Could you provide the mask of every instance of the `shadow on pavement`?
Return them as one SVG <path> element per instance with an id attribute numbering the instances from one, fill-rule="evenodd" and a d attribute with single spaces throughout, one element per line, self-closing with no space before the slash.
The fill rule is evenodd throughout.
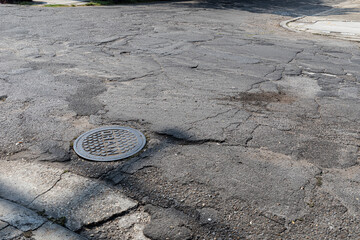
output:
<path id="1" fill-rule="evenodd" d="M 151 222 L 145 230 L 151 237 L 154 229 L 170 239 L 180 231 L 186 230 L 191 235 L 193 233 L 198 237 L 205 235 L 209 237 L 236 237 L 233 239 L 244 238 L 248 232 L 234 231 L 223 221 L 211 212 L 200 212 L 204 205 L 194 203 L 186 201 L 182 201 L 182 197 L 173 197 L 171 194 L 167 195 L 162 192 L 163 185 L 169 184 L 156 167 L 149 165 L 148 157 L 155 157 L 166 148 L 174 144 L 178 145 L 201 144 L 197 142 L 187 141 L 187 134 L 177 129 L 169 129 L 165 132 L 170 132 L 171 136 L 160 134 L 160 141 L 154 146 L 149 146 L 146 151 L 136 157 L 117 162 L 117 167 L 109 173 L 104 172 L 104 176 L 99 181 L 105 185 L 112 185 L 124 191 L 126 195 L 138 201 L 141 205 L 145 206 L 145 210 L 151 214 L 152 218 Z M 69 202 L 72 202 L 79 206 L 89 206 L 91 209 L 93 202 L 88 198 L 89 192 L 96 191 L 98 187 L 89 185 L 89 187 L 83 190 L 75 188 L 71 198 L 65 198 L 52 204 L 47 205 L 51 209 L 42 209 L 40 211 L 38 206 L 32 204 L 39 196 L 34 199 L 29 198 L 26 192 L 18 192 L 10 185 L 2 184 L 2 191 L 15 193 L 18 199 L 22 199 L 24 206 L 38 212 L 39 215 L 48 217 L 58 223 L 59 219 L 69 215 Z M 86 236 L 86 229 L 101 228 L 103 224 L 123 216 L 122 214 L 115 214 L 107 219 L 97 222 L 86 224 L 78 229 L 72 229 L 76 232 Z M 102 168 L 102 165 L 110 165 L 112 163 L 83 161 L 83 165 L 77 164 L 78 171 L 82 173 L 81 175 L 86 176 L 90 166 Z M 207 189 L 203 188 L 199 193 L 194 193 L 193 197 L 206 191 L 206 195 L 213 194 L 215 199 L 211 199 L 206 206 L 212 209 L 222 201 L 220 196 L 216 195 L 215 191 L 211 189 Z M 242 205 L 241 208 L 250 208 L 244 200 L 236 199 L 235 201 Z M 155 184 L 143 180 L 148 179 L 153 177 L 158 182 Z M 73 222 L 74 219 L 68 219 L 60 224 L 70 228 L 65 221 Z M 65 168 L 71 165 L 71 161 L 62 163 Z M 196 182 L 190 182 L 186 185 L 198 187 Z M 178 186 L 174 185 L 173 188 L 181 187 L 185 185 L 182 183 Z M 77 157 L 73 155 L 72 161 Z M 58 192 L 60 196 L 64 193 Z M 145 174 L 149 176 L 140 176 Z M 275 223 L 278 225 L 283 223 Z"/>
<path id="2" fill-rule="evenodd" d="M 156 134 L 161 140 L 154 146 L 149 146 L 143 154 L 133 159 L 126 160 L 112 171 L 101 178 L 122 189 L 127 196 L 138 201 L 152 217 L 150 224 L 144 230 L 144 234 L 152 239 L 176 239 L 174 233 L 182 233 L 184 239 L 243 239 L 251 233 L 253 227 L 248 223 L 254 221 L 258 223 L 259 231 L 264 230 L 266 237 L 275 237 L 285 230 L 285 219 L 266 213 L 261 212 L 244 199 L 234 196 L 230 198 L 221 195 L 219 189 L 212 188 L 194 180 L 189 176 L 176 180 L 168 180 L 157 164 L 156 158 L 162 158 L 161 153 L 174 146 L 207 144 L 207 140 L 193 141 L 187 133 L 179 129 L 166 129 Z M 192 238 L 186 238 L 186 231 L 191 231 Z M 231 216 L 238 226 L 227 220 Z"/>
<path id="3" fill-rule="evenodd" d="M 227 0 L 219 1 L 215 0 L 203 0 L 189 5 L 193 7 L 201 8 L 220 9 L 235 9 L 252 12 L 253 13 L 265 13 L 286 16 L 296 17 L 306 15 L 311 15 L 332 9 L 331 4 L 335 4 L 342 1 L 332 1 L 328 3 L 324 1 L 318 0 L 304 0 L 302 1 L 292 0 L 233 0 L 235 1 Z M 343 13 L 346 14 L 346 11 Z"/>

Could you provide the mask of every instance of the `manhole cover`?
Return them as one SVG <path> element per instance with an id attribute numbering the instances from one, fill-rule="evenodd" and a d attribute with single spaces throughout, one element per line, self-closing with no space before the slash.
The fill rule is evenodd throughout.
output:
<path id="1" fill-rule="evenodd" d="M 113 161 L 123 159 L 131 156 L 137 153 L 145 146 L 146 140 L 145 136 L 137 130 L 128 127 L 112 126 L 107 127 L 103 127 L 92 130 L 85 133 L 78 137 L 74 143 L 74 150 L 79 156 L 89 160 L 98 161 Z"/>

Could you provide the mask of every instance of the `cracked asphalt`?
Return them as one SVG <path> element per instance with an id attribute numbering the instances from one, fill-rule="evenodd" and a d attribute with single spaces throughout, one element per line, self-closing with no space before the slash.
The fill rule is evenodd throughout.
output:
<path id="1" fill-rule="evenodd" d="M 57 218 L 67 215 L 66 228 L 90 239 L 359 239 L 360 183 L 359 153 L 360 139 L 360 44 L 304 33 L 289 32 L 279 26 L 280 22 L 300 15 L 309 15 L 331 9 L 331 5 L 341 1 L 259 1 L 166 2 L 150 4 L 97 7 L 53 8 L 0 5 L 0 155 L 2 170 L 0 197 Z M 129 159 L 110 163 L 85 161 L 76 156 L 72 149 L 73 139 L 89 129 L 114 124 L 133 127 L 146 134 L 148 143 L 141 153 Z M 27 183 L 27 179 L 36 179 L 33 192 L 20 192 Z"/>

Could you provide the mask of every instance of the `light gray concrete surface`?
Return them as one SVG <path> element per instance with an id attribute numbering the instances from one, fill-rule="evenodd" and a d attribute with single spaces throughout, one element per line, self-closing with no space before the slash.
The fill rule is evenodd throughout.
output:
<path id="1" fill-rule="evenodd" d="M 304 31 L 316 34 L 320 34 L 333 37 L 360 42 L 360 0 L 349 0 L 338 4 L 333 5 L 333 8 L 316 14 L 312 16 L 306 16 L 282 22 L 282 25 L 287 28 L 297 31 Z"/>
<path id="2" fill-rule="evenodd" d="M 73 232 L 54 223 L 50 222 L 44 217 L 41 216 L 37 213 L 29 209 L 22 206 L 6 200 L 0 198 L 0 217 L 1 221 L 0 234 L 0 238 L 5 240 L 10 239 L 28 239 L 30 238 L 36 240 L 54 239 L 55 240 L 60 239 L 65 240 L 84 240 L 84 238 Z"/>
<path id="3" fill-rule="evenodd" d="M 24 205 L 28 205 L 38 196 L 49 190 L 53 186 L 59 181 L 60 177 L 64 170 L 53 168 L 49 166 L 41 165 L 35 163 L 20 161 L 3 161 L 1 165 L 0 172 L 0 196 L 7 199 L 18 203 Z"/>
<path id="4" fill-rule="evenodd" d="M 10 225 L 15 227 L 23 232 L 36 229 L 42 225 L 46 220 L 45 219 L 34 212 L 26 208 L 22 207 L 21 207 L 6 200 L 1 199 L 0 202 L 0 219 Z"/>
<path id="5" fill-rule="evenodd" d="M 8 199 L 24 205 L 31 209 L 41 212 L 54 219 L 66 219 L 65 225 L 70 229 L 74 231 L 80 229 L 83 225 L 87 225 L 102 221 L 115 215 L 121 214 L 135 207 L 137 203 L 127 198 L 120 193 L 98 182 L 61 170 L 50 168 L 44 164 L 21 161 L 5 161 L 2 165 L 2 169 L 1 178 L 3 179 L 0 191 L 0 197 Z M 3 207 L 3 211 L 0 219 L 8 223 L 18 223 L 12 225 L 23 231 L 33 230 L 43 223 L 32 215 L 28 217 L 22 208 L 21 213 L 16 214 L 16 209 L 11 208 L 12 205 Z M 28 223 L 28 219 L 33 219 L 35 227 L 31 227 Z M 14 169 L 22 169 L 18 172 Z M 23 225 L 21 221 L 26 221 Z M 7 203 L 4 199 L 3 204 Z"/>
<path id="6" fill-rule="evenodd" d="M 0 230 L 3 229 L 9 225 L 8 223 L 1 221 L 0 222 Z"/>
<path id="7" fill-rule="evenodd" d="M 261 1 L 253 2 L 231 1 L 178 2 L 104 7 L 48 8 L 1 5 L 0 10 L 0 82 L 1 140 L 0 196 L 45 214 L 59 222 L 67 220 L 65 226 L 87 238 L 110 239 L 148 238 L 153 239 L 306 239 L 356 239 L 360 237 L 358 201 L 359 128 L 360 110 L 359 94 L 360 68 L 360 44 L 306 33 L 289 32 L 279 26 L 279 22 L 303 15 L 310 15 L 332 9 L 338 1 L 279 2 Z M 76 156 L 71 148 L 73 139 L 94 127 L 114 124 L 134 127 L 144 132 L 149 143 L 139 155 L 123 161 L 109 163 L 84 161 Z M 10 234 L 12 226 L 5 226 L 3 234 Z M 129 226 L 123 223 L 124 219 L 130 220 Z"/>
<path id="8" fill-rule="evenodd" d="M 65 240 L 63 239 L 70 240 L 84 240 L 86 239 L 56 224 L 49 222 L 47 222 L 42 226 L 38 229 L 32 232 L 32 238 L 38 240 L 50 240 L 48 239 L 55 240 Z"/>
<path id="9" fill-rule="evenodd" d="M 0 235 L 1 239 L 6 240 L 15 239 L 13 238 L 19 237 L 22 233 L 22 232 L 14 227 L 10 226 L 9 226 L 1 230 L 0 231 Z"/>
<path id="10" fill-rule="evenodd" d="M 71 174 L 64 174 L 61 179 L 51 190 L 39 197 L 28 206 L 39 211 L 45 209 L 48 215 L 57 218 L 66 217 L 67 221 L 66 226 L 74 231 L 79 229 L 84 225 L 88 225 L 94 223 L 103 221 L 113 216 L 121 214 L 137 206 L 137 203 L 125 197 L 121 194 L 103 185 L 91 180 Z"/>

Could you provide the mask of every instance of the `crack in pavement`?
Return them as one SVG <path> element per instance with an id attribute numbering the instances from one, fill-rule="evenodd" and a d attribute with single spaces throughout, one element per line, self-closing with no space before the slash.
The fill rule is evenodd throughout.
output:
<path id="1" fill-rule="evenodd" d="M 64 172 L 60 174 L 59 178 L 55 181 L 53 185 L 45 191 L 36 196 L 31 202 L 26 205 L 26 207 L 30 206 L 31 204 L 40 197 L 51 191 L 57 184 L 59 182 L 62 180 L 62 176 L 68 172 Z"/>
<path id="2" fill-rule="evenodd" d="M 340 236 L 328 231 L 328 222 L 356 234 L 356 224 L 341 225 L 338 220 L 351 221 L 351 217 L 343 214 L 341 205 L 331 201 L 337 194 L 348 200 L 351 193 L 332 190 L 337 183 L 329 181 L 343 176 L 337 171 L 323 179 L 324 187 L 316 187 L 317 164 L 324 170 L 339 168 L 344 169 L 358 165 L 354 159 L 358 153 L 357 145 L 357 90 L 359 50 L 352 44 L 331 40 L 325 42 L 320 38 L 309 39 L 280 31 L 275 27 L 282 16 L 275 16 L 273 7 L 265 16 L 248 6 L 227 11 L 211 8 L 214 3 L 200 9 L 195 4 L 190 8 L 182 3 L 161 3 L 152 5 L 99 8 L 43 9 L 35 18 L 33 8 L 4 8 L 1 15 L 6 27 L 3 32 L 0 55 L 5 61 L 0 64 L 0 73 L 10 84 L 3 89 L 0 85 L 0 96 L 8 96 L 5 102 L 0 100 L 5 122 L 0 134 L 6 146 L 15 144 L 7 133 L 31 134 L 34 138 L 32 150 L 42 143 L 59 146 L 81 132 L 98 125 L 116 124 L 133 125 L 148 133 L 149 144 L 146 151 L 132 159 L 114 163 L 88 163 L 71 154 L 68 162 L 58 163 L 87 178 L 98 179 L 125 192 L 140 203 L 126 213 L 114 213 L 81 226 L 79 233 L 88 236 L 91 232 L 95 238 L 116 239 L 124 233 L 117 229 L 111 234 L 110 226 L 115 226 L 118 220 L 139 211 L 146 203 L 166 208 L 158 211 L 178 219 L 186 213 L 190 219 L 180 224 L 176 222 L 176 229 L 183 227 L 191 229 L 194 238 L 204 239 L 241 237 L 266 238 L 322 238 L 327 234 L 334 239 Z M 55 183 L 31 197 L 31 205 L 54 191 L 68 175 L 62 173 Z M 32 99 L 24 113 L 12 114 L 17 103 L 25 98 Z M 323 197 L 323 201 L 310 206 L 306 205 L 308 198 Z M 167 223 L 163 214 L 154 212 L 154 222 Z M 43 151 L 35 151 L 34 157 L 53 154 L 44 147 Z M 289 222 L 294 216 L 302 216 L 306 220 Z M 21 10 L 28 18 L 16 17 Z M 202 220 L 210 218 L 215 220 L 218 215 L 217 223 Z M 172 231 L 163 227 L 163 236 Z M 24 67 L 32 67 L 33 71 L 23 71 Z M 314 218 L 321 227 L 314 227 Z M 330 196 L 322 195 L 326 189 Z M 345 234 L 341 239 L 352 238 Z M 99 228 L 104 232 L 93 232 Z"/>

